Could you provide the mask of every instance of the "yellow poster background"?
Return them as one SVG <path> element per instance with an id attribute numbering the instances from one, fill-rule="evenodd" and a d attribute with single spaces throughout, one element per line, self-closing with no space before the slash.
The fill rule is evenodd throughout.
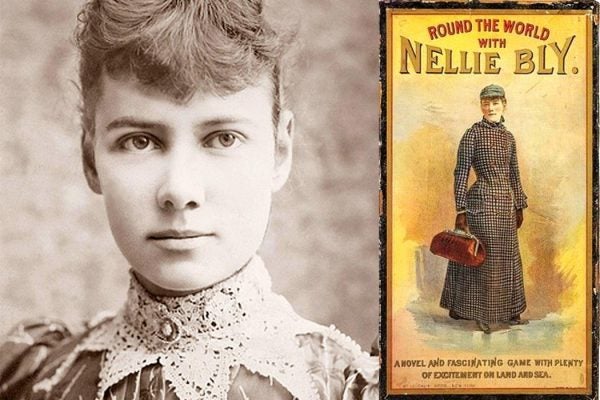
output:
<path id="1" fill-rule="evenodd" d="M 505 393 L 587 393 L 591 386 L 591 248 L 591 13 L 546 11 L 533 13 L 489 10 L 445 13 L 438 11 L 387 10 L 387 82 L 388 104 L 387 154 L 388 222 L 387 242 L 388 306 L 388 392 L 393 394 L 408 393 Z M 505 88 L 508 103 L 505 126 L 516 138 L 522 182 L 529 202 L 519 236 L 528 308 L 522 316 L 531 324 L 516 328 L 504 327 L 488 336 L 479 331 L 473 321 L 452 321 L 438 305 L 447 262 L 429 253 L 428 246 L 436 232 L 453 227 L 455 215 L 453 188 L 453 172 L 459 140 L 466 129 L 481 118 L 479 91 L 493 82 Z M 495 64 L 502 70 L 497 74 L 425 74 L 426 44 L 454 51 L 454 65 L 458 64 L 457 52 L 497 52 L 500 57 Z M 538 70 L 540 47 L 555 42 L 562 49 L 567 38 L 575 35 L 565 60 L 565 75 L 556 75 L 557 59 L 554 51 L 545 46 L 545 66 L 554 68 L 554 74 L 515 74 L 515 49 L 531 49 Z M 409 73 L 400 74 L 400 44 L 402 36 L 423 44 L 422 71 L 416 74 L 409 61 Z M 503 32 L 503 20 L 521 21 L 550 29 L 547 40 Z M 427 28 L 458 20 L 470 20 L 474 29 L 470 32 L 431 39 Z M 505 38 L 507 47 L 483 49 L 479 46 L 479 38 Z M 499 32 L 479 31 L 476 19 L 499 19 Z M 444 56 L 439 56 L 438 66 L 445 66 Z M 452 371 L 467 374 L 461 376 L 443 373 Z"/>

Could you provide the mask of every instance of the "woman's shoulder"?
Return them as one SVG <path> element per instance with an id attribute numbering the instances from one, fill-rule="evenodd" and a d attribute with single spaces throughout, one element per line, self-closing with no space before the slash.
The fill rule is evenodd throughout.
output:
<path id="1" fill-rule="evenodd" d="M 274 338 L 268 344 L 267 348 L 263 347 L 263 355 L 267 354 L 268 365 L 277 365 L 276 370 L 262 367 L 246 359 L 238 368 L 232 388 L 243 387 L 246 394 L 252 393 L 247 398 L 265 398 L 264 391 L 281 388 L 295 398 L 329 400 L 373 400 L 379 398 L 378 384 L 379 368 L 379 360 L 377 355 L 371 355 L 361 350 L 360 346 L 333 326 L 326 327 L 305 320 L 293 337 L 295 349 L 288 348 L 285 352 L 276 344 L 285 337 Z M 253 353 L 263 346 L 258 346 L 252 350 Z"/>
<path id="2" fill-rule="evenodd" d="M 378 389 L 378 380 L 380 367 L 378 354 L 365 352 L 355 341 L 332 325 L 327 327 L 314 324 L 311 329 L 297 334 L 298 345 L 302 352 L 309 371 L 316 385 L 321 399 L 377 399 L 379 394 Z"/>
<path id="3" fill-rule="evenodd" d="M 479 121 L 477 122 L 476 122 L 468 128 L 466 129 L 461 138 L 461 141 L 467 141 L 471 140 L 471 141 L 483 130 L 481 126 L 480 125 L 480 121 Z"/>
<path id="4" fill-rule="evenodd" d="M 23 321 L 19 323 L 3 337 L 0 338 L 0 400 L 27 398 L 27 393 L 36 383 L 53 374 L 63 361 L 68 358 L 87 335 L 100 323 L 106 321 L 108 317 L 107 313 L 103 313 L 96 318 L 86 323 L 80 328 L 75 330 L 71 329 L 62 321 L 46 318 L 38 318 Z"/>
<path id="5" fill-rule="evenodd" d="M 275 295 L 266 303 L 270 306 L 262 313 L 269 322 L 264 328 L 260 322 L 258 328 L 249 330 L 257 334 L 248 349 L 247 355 L 241 363 L 246 368 L 253 372 L 257 372 L 264 376 L 271 376 L 277 380 L 297 398 L 318 398 L 322 400 L 347 399 L 378 399 L 378 386 L 379 360 L 378 356 L 364 352 L 356 342 L 333 326 L 325 326 L 303 318 L 296 313 L 286 299 L 279 295 Z M 308 384 L 309 392 L 304 391 Z"/>
<path id="6" fill-rule="evenodd" d="M 72 340 L 74 336 L 65 324 L 59 321 L 45 318 L 40 318 L 23 321 L 16 326 L 2 339 L 0 346 L 0 392 L 0 399 L 14 397 L 10 393 L 32 377 L 46 361 L 51 352 Z"/>
<path id="7" fill-rule="evenodd" d="M 489 130 L 490 127 L 488 126 L 484 120 L 479 120 L 475 122 L 465 131 L 465 135 L 468 134 L 475 135 L 482 132 Z"/>
<path id="8" fill-rule="evenodd" d="M 362 350 L 360 346 L 351 337 L 344 334 L 334 325 L 326 326 L 302 317 L 296 313 L 292 306 L 281 296 L 276 296 L 277 306 L 270 308 L 268 313 L 271 317 L 279 314 L 284 316 L 274 319 L 274 325 L 279 325 L 280 329 L 269 332 L 278 335 L 283 333 L 294 336 L 295 341 L 309 362 L 317 362 L 334 357 L 341 366 L 342 362 L 346 367 L 352 365 L 358 365 L 366 360 L 371 361 L 377 358 Z"/>

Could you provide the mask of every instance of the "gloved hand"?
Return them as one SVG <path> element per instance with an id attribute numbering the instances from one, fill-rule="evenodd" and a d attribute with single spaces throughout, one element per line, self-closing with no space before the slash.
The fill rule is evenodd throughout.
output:
<path id="1" fill-rule="evenodd" d="M 522 225 L 524 219 L 523 215 L 523 211 L 522 209 L 518 209 L 517 211 L 516 209 L 516 224 L 518 230 Z"/>
<path id="2" fill-rule="evenodd" d="M 455 222 L 455 229 L 458 229 L 467 232 L 469 232 L 469 228 L 467 222 L 466 213 L 459 213 L 461 214 L 457 214 Z"/>

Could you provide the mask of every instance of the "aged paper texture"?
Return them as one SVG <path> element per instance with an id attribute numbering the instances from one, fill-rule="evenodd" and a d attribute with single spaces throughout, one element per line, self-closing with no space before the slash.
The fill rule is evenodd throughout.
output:
<path id="1" fill-rule="evenodd" d="M 381 8 L 385 31 L 384 102 L 385 125 L 386 311 L 386 389 L 388 394 L 566 394 L 587 396 L 592 393 L 593 234 L 594 138 L 593 57 L 594 6 L 562 7 L 510 7 L 502 5 L 468 8 L 463 5 L 428 7 L 387 4 Z M 432 254 L 428 248 L 435 233 L 454 228 L 457 213 L 465 215 L 472 233 L 479 237 L 489 253 L 482 267 L 448 266 L 448 260 Z M 499 102 L 502 120 L 489 122 L 484 99 Z M 470 171 L 468 184 L 460 178 Z"/>

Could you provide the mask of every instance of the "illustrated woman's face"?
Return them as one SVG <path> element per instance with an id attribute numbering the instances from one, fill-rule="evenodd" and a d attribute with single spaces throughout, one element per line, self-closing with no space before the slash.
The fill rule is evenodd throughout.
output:
<path id="1" fill-rule="evenodd" d="M 492 122 L 500 122 L 502 116 L 505 110 L 505 106 L 502 100 L 498 98 L 493 99 L 485 99 L 481 100 L 481 108 L 484 118 Z"/>
<path id="2" fill-rule="evenodd" d="M 292 114 L 283 111 L 278 128 L 273 127 L 272 116 L 273 98 L 270 80 L 265 77 L 256 85 L 229 95 L 217 96 L 200 90 L 187 103 L 178 103 L 160 92 L 142 85 L 134 77 L 115 79 L 104 76 L 95 118 L 96 133 L 94 147 L 98 184 L 103 195 L 111 230 L 118 246 L 144 285 L 155 294 L 181 294 L 209 286 L 226 278 L 246 264 L 260 246 L 268 223 L 272 193 L 283 185 L 288 176 L 291 159 Z M 279 140 L 275 146 L 275 129 Z"/>

